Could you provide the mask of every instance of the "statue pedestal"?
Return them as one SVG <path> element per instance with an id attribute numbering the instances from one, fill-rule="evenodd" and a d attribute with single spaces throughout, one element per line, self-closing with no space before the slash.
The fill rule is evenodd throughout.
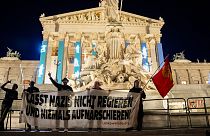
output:
<path id="1" fill-rule="evenodd" d="M 1 58 L 0 59 L 3 60 L 21 60 L 17 57 L 3 57 Z"/>
<path id="2" fill-rule="evenodd" d="M 126 83 L 113 83 L 109 85 L 110 84 L 102 85 L 101 87 L 105 90 L 127 90 L 127 91 L 131 88 L 128 88 L 129 83 L 125 82 Z"/>

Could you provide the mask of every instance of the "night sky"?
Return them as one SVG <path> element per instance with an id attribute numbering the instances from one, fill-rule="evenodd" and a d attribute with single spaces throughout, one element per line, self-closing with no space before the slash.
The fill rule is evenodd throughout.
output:
<path id="1" fill-rule="evenodd" d="M 123 6 L 123 10 L 129 12 L 140 15 L 152 18 L 157 19 L 161 16 L 164 20 L 165 24 L 162 29 L 162 35 L 163 33 L 162 41 L 163 45 L 164 55 L 170 54 L 171 60 L 173 55 L 178 52 L 185 51 L 185 57 L 195 62 L 198 57 L 201 63 L 205 58 L 210 63 L 210 52 L 209 48 L 210 44 L 210 2 L 207 0 L 203 1 L 191 0 L 124 0 Z M 17 0 L 9 0 L 5 1 L 2 1 L 0 5 L 0 12 L 1 16 L 0 21 L 0 57 L 5 56 L 7 51 L 7 47 L 18 51 L 22 54 L 21 57 L 22 60 L 39 60 L 41 41 L 42 43 L 42 35 L 41 33 L 42 29 L 41 25 L 39 21 L 39 17 L 43 12 L 47 16 L 70 12 L 80 10 L 97 7 L 99 0 Z"/>

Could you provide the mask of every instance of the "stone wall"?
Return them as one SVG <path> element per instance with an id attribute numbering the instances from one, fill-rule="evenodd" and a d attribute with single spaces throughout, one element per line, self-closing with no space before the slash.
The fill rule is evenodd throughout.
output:
<path id="1" fill-rule="evenodd" d="M 38 68 L 39 61 L 33 61 L 23 60 L 25 61 L 19 60 L 0 60 L 0 83 L 3 83 L 7 81 L 8 80 L 12 80 L 12 83 L 23 84 L 21 83 L 28 80 L 32 80 L 36 81 L 36 77 Z M 24 74 L 21 74 L 21 70 L 22 72 Z"/>
<path id="2" fill-rule="evenodd" d="M 210 63 L 200 63 L 182 62 L 170 62 L 173 75 L 173 79 L 176 85 L 177 84 L 207 84 L 208 80 L 208 78 L 210 71 Z"/>

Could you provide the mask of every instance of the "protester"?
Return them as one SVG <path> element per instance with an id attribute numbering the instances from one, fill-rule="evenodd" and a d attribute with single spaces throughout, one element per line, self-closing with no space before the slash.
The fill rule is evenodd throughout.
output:
<path id="1" fill-rule="evenodd" d="M 101 85 L 99 81 L 95 81 L 93 86 L 90 88 L 85 88 L 88 90 L 93 89 L 100 90 L 104 90 L 100 87 Z"/>
<path id="2" fill-rule="evenodd" d="M 23 90 L 29 93 L 33 93 L 40 92 L 38 88 L 34 86 L 35 83 L 36 82 L 32 81 L 29 83 L 29 87 L 25 90 Z M 29 127 L 25 130 L 27 131 L 31 131 L 31 126 L 28 122 L 27 124 L 27 127 Z M 35 130 L 37 131 L 41 131 L 38 129 L 38 126 L 35 126 Z"/>
<path id="3" fill-rule="evenodd" d="M 11 81 L 8 81 L 2 85 L 1 88 L 3 90 L 6 92 L 5 97 L 2 103 L 1 110 L 0 126 L 0 131 L 3 131 L 4 129 L 4 121 L 7 115 L 7 114 L 12 106 L 13 100 L 18 99 L 18 94 L 17 90 L 18 86 L 19 85 L 15 84 L 12 86 L 12 89 L 5 88 L 5 86 L 9 83 L 11 83 Z"/>
<path id="4" fill-rule="evenodd" d="M 140 130 L 142 129 L 143 117 L 144 116 L 143 109 L 143 102 L 142 98 L 145 99 L 146 97 L 146 95 L 144 91 L 140 86 L 141 81 L 135 80 L 134 83 L 134 87 L 130 89 L 129 93 L 130 92 L 136 93 L 140 93 L 141 97 L 140 95 L 140 100 L 139 107 L 138 116 L 137 120 L 138 120 L 137 130 L 141 131 Z"/>
<path id="5" fill-rule="evenodd" d="M 93 86 L 90 88 L 86 88 L 89 92 L 90 90 L 91 92 L 91 93 L 89 95 L 93 95 L 91 94 L 92 93 L 95 94 L 93 93 L 94 91 L 103 90 L 100 86 L 101 86 L 101 85 L 99 81 L 95 81 Z M 101 131 L 102 130 L 101 126 L 102 128 L 102 124 L 101 120 L 97 120 L 96 122 L 97 124 L 97 131 Z M 89 126 L 88 131 L 92 131 L 93 130 L 94 122 L 93 120 L 89 120 Z M 92 92 L 91 89 L 93 89 L 95 90 L 92 90 Z"/>
<path id="6" fill-rule="evenodd" d="M 67 78 L 63 78 L 62 81 L 63 84 L 60 84 L 55 81 L 51 76 L 51 74 L 49 71 L 48 75 L 51 81 L 56 88 L 57 86 L 58 91 L 66 90 L 67 91 L 73 92 L 73 90 L 68 84 L 69 80 Z"/>
<path id="7" fill-rule="evenodd" d="M 66 91 L 73 92 L 73 90 L 68 84 L 69 80 L 67 78 L 63 78 L 62 81 L 63 84 L 60 84 L 55 81 L 51 76 L 51 74 L 49 71 L 48 75 L 51 81 L 56 88 L 57 86 L 58 91 L 64 91 L 65 90 Z M 64 132 L 67 132 L 68 130 L 68 120 L 64 120 Z M 54 131 L 58 131 L 60 129 L 58 127 L 60 122 L 58 120 L 56 123 L 56 128 L 52 130 Z M 66 106 L 66 111 L 68 109 Z"/>

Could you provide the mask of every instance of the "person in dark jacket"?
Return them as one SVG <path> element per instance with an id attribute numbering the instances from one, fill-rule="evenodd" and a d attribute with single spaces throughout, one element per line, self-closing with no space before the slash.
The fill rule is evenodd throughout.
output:
<path id="1" fill-rule="evenodd" d="M 146 98 L 146 95 L 144 91 L 140 86 L 140 82 L 142 81 L 135 80 L 134 83 L 134 87 L 130 89 L 130 91 L 128 92 L 140 93 L 141 97 L 140 98 L 139 108 L 138 115 L 138 120 L 137 118 L 138 122 L 137 129 L 138 130 L 140 131 L 142 129 L 143 117 L 144 116 L 143 109 L 143 100 L 141 100 Z"/>
<path id="2" fill-rule="evenodd" d="M 12 86 L 12 89 L 5 88 L 5 86 L 9 83 L 11 83 L 11 81 L 8 81 L 2 85 L 1 88 L 3 90 L 6 92 L 5 97 L 2 103 L 1 110 L 0 126 L 0 131 L 3 131 L 4 129 L 4 121 L 7 115 L 7 114 L 12 106 L 13 100 L 19 99 L 18 98 L 18 94 L 17 90 L 18 86 L 19 85 L 15 84 Z"/>
<path id="3" fill-rule="evenodd" d="M 58 91 L 63 91 L 63 90 L 71 92 L 73 92 L 73 90 L 68 84 L 69 80 L 67 78 L 63 78 L 62 81 L 63 84 L 60 84 L 55 81 L 51 76 L 51 74 L 49 71 L 48 75 L 51 81 L 56 88 L 57 86 Z M 64 132 L 67 132 L 68 130 L 68 120 L 64 120 Z M 58 126 L 59 128 L 59 123 L 61 122 L 56 122 L 56 129 L 52 131 L 58 131 L 59 130 Z M 67 106 L 65 110 L 69 109 L 67 108 Z"/>
<path id="4" fill-rule="evenodd" d="M 33 93 L 40 92 L 38 88 L 34 86 L 35 82 L 33 81 L 32 80 L 29 84 L 29 87 L 25 90 L 23 90 L 29 93 Z M 27 131 L 31 131 L 31 126 L 28 122 L 27 125 L 28 129 L 25 130 Z M 35 126 L 35 130 L 38 131 L 39 131 L 38 126 Z"/>
<path id="5" fill-rule="evenodd" d="M 48 75 L 51 81 L 56 88 L 57 86 L 58 91 L 66 90 L 67 91 L 73 92 L 73 90 L 68 84 L 69 80 L 67 78 L 63 78 L 62 81 L 63 84 L 60 84 L 55 81 L 51 76 L 51 74 L 49 71 Z"/>
<path id="6" fill-rule="evenodd" d="M 90 89 L 103 90 L 100 86 L 101 86 L 100 82 L 99 81 L 95 81 L 93 86 L 85 89 L 89 91 L 90 91 Z"/>
<path id="7" fill-rule="evenodd" d="M 95 81 L 94 83 L 94 87 L 93 85 L 92 89 L 103 90 L 100 86 L 101 86 L 100 82 L 99 81 Z"/>

